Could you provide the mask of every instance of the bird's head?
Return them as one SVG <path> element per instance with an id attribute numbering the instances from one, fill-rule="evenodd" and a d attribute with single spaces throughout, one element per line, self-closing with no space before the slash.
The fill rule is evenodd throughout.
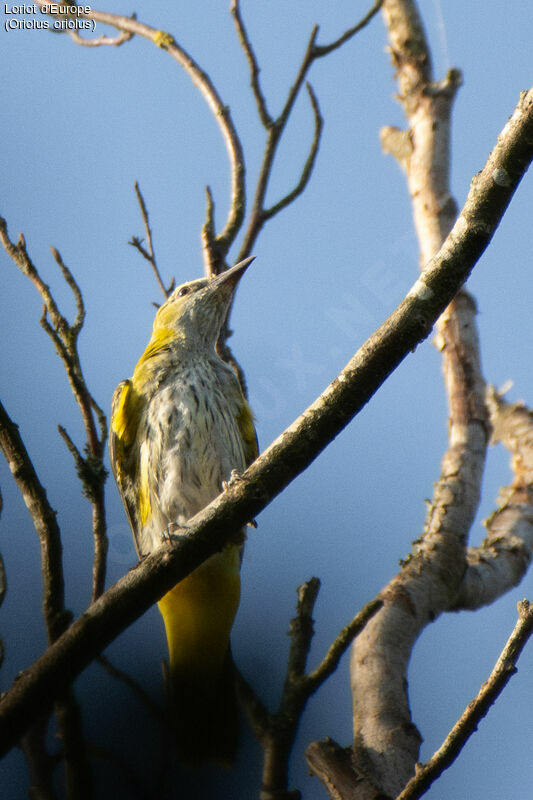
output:
<path id="1" fill-rule="evenodd" d="M 157 336 L 158 332 L 171 330 L 188 341 L 215 345 L 238 283 L 240 279 L 253 259 L 249 257 L 214 278 L 201 278 L 177 287 L 163 305 L 158 309 L 154 322 L 153 334 Z"/>

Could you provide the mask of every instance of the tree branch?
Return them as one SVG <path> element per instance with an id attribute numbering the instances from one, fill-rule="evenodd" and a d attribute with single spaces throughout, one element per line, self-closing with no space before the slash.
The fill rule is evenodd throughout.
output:
<path id="1" fill-rule="evenodd" d="M 438 341 L 442 354 L 450 417 L 448 449 L 443 458 L 441 475 L 435 488 L 423 535 L 414 544 L 414 551 L 384 592 L 386 604 L 353 645 L 351 684 L 354 709 L 354 741 L 359 748 L 362 766 L 368 757 L 373 782 L 384 793 L 394 797 L 411 776 L 417 762 L 421 737 L 411 719 L 407 689 L 407 669 L 412 649 L 423 628 L 452 604 L 464 574 L 467 538 L 478 506 L 487 445 L 490 431 L 484 401 L 484 389 L 473 301 L 463 289 L 437 322 Z M 420 249 L 422 268 L 431 260 L 452 228 L 457 210 L 449 188 L 451 111 L 455 94 L 460 84 L 460 74 L 453 69 L 440 84 L 433 81 L 429 48 L 415 1 L 409 0 L 384 0 L 383 9 L 402 102 L 410 128 L 404 137 L 395 132 L 391 142 L 390 128 L 382 139 L 398 158 L 406 173 Z M 453 229 L 461 225 L 465 210 Z"/>
<path id="2" fill-rule="evenodd" d="M 49 505 L 46 493 L 39 480 L 31 460 L 16 426 L 0 402 L 0 446 L 30 514 L 39 538 L 41 550 L 41 570 L 43 582 L 43 613 L 49 645 L 53 644 L 67 628 L 72 614 L 65 609 L 61 538 L 55 512 Z M 33 781 L 38 785 L 48 786 L 50 760 L 45 757 L 45 738 L 48 716 L 51 710 L 53 700 L 57 700 L 55 710 L 59 732 L 63 742 L 63 752 L 67 798 L 77 797 L 81 800 L 88 800 L 91 782 L 89 768 L 86 759 L 78 707 L 71 689 L 62 684 L 53 697 L 42 696 L 39 711 L 33 716 L 29 727 L 20 730 L 21 737 L 27 730 L 28 736 L 23 743 Z"/>
<path id="3" fill-rule="evenodd" d="M 233 532 L 252 519 L 299 474 L 306 468 L 366 403 L 393 370 L 430 332 L 432 325 L 460 287 L 489 242 L 522 177 L 533 157 L 533 89 L 522 95 L 515 111 L 502 132 L 485 166 L 473 182 L 459 219 L 437 255 L 432 259 L 400 305 L 358 351 L 342 371 L 313 404 L 268 447 L 249 468 L 218 497 L 188 523 L 188 537 L 177 537 L 179 541 L 164 544 L 95 601 L 43 656 L 21 675 L 0 701 L 0 754 L 12 747 L 26 728 L 39 714 L 46 699 L 57 696 L 115 637 L 205 559 L 222 548 Z M 506 180 L 495 182 L 493 177 L 495 169 L 497 175 L 506 174 Z"/>
<path id="4" fill-rule="evenodd" d="M 493 430 L 491 443 L 501 442 L 510 451 L 513 480 L 510 486 L 502 488 L 498 498 L 500 506 L 486 521 L 487 537 L 479 547 L 470 547 L 467 552 L 467 567 L 452 610 L 473 610 L 493 602 L 500 596 L 519 583 L 527 570 L 533 557 L 533 470 L 533 414 L 523 403 L 509 404 L 492 387 L 488 387 L 486 397 Z"/>
<path id="5" fill-rule="evenodd" d="M 318 152 L 323 126 L 323 120 L 317 98 L 311 86 L 308 82 L 306 86 L 310 99 L 314 117 L 315 129 L 314 135 L 310 150 L 299 179 L 293 190 L 271 207 L 263 210 L 262 216 L 264 222 L 271 218 L 293 202 L 297 197 L 301 195 L 307 186 L 313 170 Z"/>
<path id="6" fill-rule="evenodd" d="M 20 234 L 17 245 L 9 238 L 6 221 L 0 216 L 0 241 L 8 254 L 23 274 L 31 280 L 44 302 L 41 325 L 52 341 L 65 369 L 70 387 L 81 414 L 86 436 L 85 455 L 81 455 L 64 429 L 59 428 L 61 434 L 75 460 L 76 470 L 82 484 L 83 492 L 92 505 L 94 551 L 92 599 L 103 591 L 105 580 L 107 545 L 104 486 L 107 475 L 103 462 L 107 436 L 107 425 L 106 416 L 89 391 L 83 373 L 78 351 L 78 340 L 85 318 L 85 311 L 82 294 L 70 270 L 55 247 L 51 247 L 52 254 L 74 296 L 77 311 L 74 323 L 70 324 L 67 318 L 60 312 L 48 285 L 43 282 L 27 251 L 24 235 Z"/>
<path id="7" fill-rule="evenodd" d="M 143 240 L 138 237 L 132 236 L 132 239 L 128 242 L 131 246 L 135 247 L 138 251 L 150 264 L 156 280 L 165 298 L 169 297 L 175 286 L 175 281 L 173 277 L 168 288 L 165 287 L 159 270 L 157 264 L 153 245 L 152 232 L 149 222 L 149 217 L 146 205 L 138 183 L 136 180 L 134 186 L 144 225 L 146 235 L 148 250 L 143 245 Z"/>
<path id="8" fill-rule="evenodd" d="M 238 0 L 234 0 L 231 7 L 239 38 L 250 67 L 251 83 L 260 119 L 267 132 L 264 153 L 248 223 L 238 257 L 239 261 L 249 255 L 265 222 L 291 203 L 302 193 L 308 183 L 317 156 L 323 122 L 316 97 L 310 85 L 306 83 L 313 109 L 315 124 L 315 133 L 309 154 L 299 179 L 294 189 L 269 209 L 265 208 L 266 195 L 278 146 L 301 89 L 306 81 L 306 77 L 315 60 L 338 48 L 352 37 L 368 23 L 381 7 L 383 0 L 377 0 L 361 22 L 351 28 L 330 45 L 320 46 L 316 43 L 319 28 L 316 24 L 312 30 L 301 62 L 293 83 L 289 89 L 285 103 L 278 117 L 273 120 L 268 112 L 259 81 L 260 68 L 242 20 Z"/>
<path id="9" fill-rule="evenodd" d="M 249 65 L 251 86 L 260 119 L 263 125 L 267 130 L 273 124 L 273 120 L 268 111 L 266 101 L 261 88 L 259 79 L 260 69 L 257 59 L 246 29 L 240 10 L 240 4 L 239 0 L 232 0 L 230 7 L 230 13 L 232 14 L 239 39 Z"/>
<path id="10" fill-rule="evenodd" d="M 516 664 L 521 653 L 533 632 L 533 609 L 526 599 L 518 603 L 519 619 L 488 680 L 484 683 L 475 699 L 471 701 L 440 747 L 426 764 L 418 766 L 415 774 L 395 800 L 416 800 L 424 794 L 431 785 L 455 760 L 472 734 L 476 731 L 480 722 L 484 718 L 511 678 L 517 671 Z"/>
<path id="11" fill-rule="evenodd" d="M 319 666 L 310 673 L 306 674 L 307 661 L 314 633 L 312 615 L 321 582 L 316 578 L 312 578 L 297 589 L 298 599 L 296 613 L 290 624 L 289 633 L 291 641 L 284 682 L 280 701 L 276 711 L 270 714 L 240 675 L 240 692 L 250 719 L 253 731 L 264 750 L 264 760 L 261 797 L 265 800 L 285 800 L 301 797 L 298 791 L 288 791 L 289 759 L 302 715 L 308 701 L 312 695 L 337 667 L 341 658 L 353 640 L 382 606 L 383 602 L 378 598 L 366 604 L 350 623 L 341 630 Z"/>
<path id="12" fill-rule="evenodd" d="M 212 243 L 218 262 L 222 263 L 242 224 L 245 212 L 245 164 L 241 143 L 233 123 L 229 107 L 223 103 L 210 77 L 183 47 L 178 44 L 172 35 L 140 22 L 134 17 L 127 17 L 106 12 L 91 10 L 83 14 L 75 12 L 77 16 L 93 20 L 131 35 L 137 35 L 152 42 L 165 51 L 183 68 L 208 105 L 224 139 L 230 163 L 231 179 L 231 188 L 230 209 L 224 228 Z M 35 0 L 40 8 L 48 4 L 43 0 Z M 71 13 L 66 16 L 75 17 Z"/>

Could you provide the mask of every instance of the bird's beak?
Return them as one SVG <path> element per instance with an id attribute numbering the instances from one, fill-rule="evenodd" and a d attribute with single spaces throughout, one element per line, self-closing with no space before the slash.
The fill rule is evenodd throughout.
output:
<path id="1" fill-rule="evenodd" d="M 217 276 L 210 281 L 209 286 L 213 288 L 226 284 L 231 285 L 234 289 L 238 282 L 250 264 L 254 260 L 255 256 L 252 256 L 245 259 Z"/>

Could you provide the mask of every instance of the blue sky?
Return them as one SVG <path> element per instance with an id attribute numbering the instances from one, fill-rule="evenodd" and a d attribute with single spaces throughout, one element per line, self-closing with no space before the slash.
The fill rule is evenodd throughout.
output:
<path id="1" fill-rule="evenodd" d="M 188 280 L 201 274 L 200 230 L 205 214 L 204 186 L 213 187 L 219 225 L 224 222 L 229 196 L 227 160 L 219 132 L 196 88 L 165 53 L 138 38 L 120 48 L 78 48 L 68 38 L 39 31 L 7 31 L 1 28 L 0 209 L 13 237 L 23 230 L 30 254 L 64 310 L 73 315 L 73 303 L 47 248 L 54 244 L 74 273 L 84 293 L 88 315 L 80 347 L 89 387 L 106 410 L 118 380 L 129 376 L 148 339 L 159 290 L 144 263 L 126 241 L 143 233 L 132 186 L 138 179 L 149 208 L 158 260 L 165 279 Z M 306 194 L 265 228 L 255 248 L 256 260 L 240 286 L 232 320 L 232 346 L 246 372 L 261 447 L 265 447 L 316 396 L 399 301 L 416 277 L 418 257 L 404 177 L 392 159 L 381 154 L 378 133 L 384 124 L 404 124 L 379 18 L 342 50 L 314 64 L 310 77 L 326 122 L 318 161 Z M 305 474 L 259 517 L 259 529 L 250 535 L 243 570 L 243 596 L 232 642 L 238 665 L 268 703 L 276 702 L 296 587 L 313 574 L 322 578 L 312 659 L 319 659 L 334 633 L 391 578 L 419 532 L 446 441 L 446 413 L 438 353 L 427 340 L 401 366 L 362 413 Z M 38 324 L 41 304 L 34 289 L 2 252 L 0 382 L 1 399 L 20 427 L 63 530 L 68 603 L 78 614 L 87 602 L 90 583 L 90 513 L 55 425 L 60 421 L 81 444 L 81 425 L 57 357 Z M 459 205 L 531 76 L 531 8 L 523 1 L 504 11 L 480 3 L 422 2 L 438 79 L 453 65 L 465 73 L 454 111 L 452 187 Z M 427 630 L 415 649 L 409 676 L 413 717 L 425 738 L 422 759 L 430 756 L 490 671 L 515 621 L 517 600 L 533 594 L 530 575 L 521 586 L 478 614 L 447 615 Z M 475 271 L 469 286 L 477 298 L 485 376 L 497 386 L 512 378 L 510 397 L 533 402 L 533 376 L 528 348 L 531 331 L 532 182 L 526 177 L 489 249 Z M 518 672 L 461 757 L 428 794 L 427 798 L 527 798 L 533 778 L 530 752 L 533 650 L 522 655 Z M 248 87 L 248 74 L 226 3 L 113 2 L 105 10 L 129 15 L 135 9 L 140 20 L 169 31 L 211 75 L 225 103 L 229 104 L 245 149 L 249 188 L 257 175 L 264 139 Z M 320 23 L 319 42 L 331 41 L 366 12 L 365 4 L 339 0 L 334 6 L 314 0 L 242 0 L 242 10 L 261 63 L 263 86 L 273 114 L 281 108 L 314 23 Z M 4 509 L 0 523 L 0 548 L 6 563 L 10 591 L 0 611 L 0 632 L 7 646 L 2 688 L 42 650 L 38 540 L 4 463 L 0 463 Z M 316 780 L 307 776 L 302 752 L 310 740 L 329 735 L 346 745 L 351 734 L 346 660 L 330 683 L 309 703 L 294 756 L 291 781 L 310 800 L 324 796 Z M 79 696 L 103 698 L 88 710 L 89 735 L 118 743 L 138 724 L 130 696 L 92 669 L 78 683 Z M 161 698 L 159 661 L 166 655 L 162 627 L 154 610 L 113 644 L 111 655 Z M 271 203 L 293 186 L 313 135 L 308 98 L 301 96 L 277 160 L 268 198 Z M 108 485 L 110 538 L 109 581 L 119 578 L 134 562 L 134 551 L 120 501 L 111 480 Z M 508 480 L 507 455 L 495 449 L 490 454 L 479 520 L 493 511 L 498 488 Z M 22 758 L 15 752 L 0 765 L 0 779 L 9 797 L 25 797 Z M 240 773 L 223 778 L 232 791 L 255 791 L 258 755 L 250 743 Z M 152 751 L 141 729 L 135 758 Z M 478 522 L 471 539 L 480 542 L 484 530 Z M 122 797 L 108 776 L 106 790 Z"/>

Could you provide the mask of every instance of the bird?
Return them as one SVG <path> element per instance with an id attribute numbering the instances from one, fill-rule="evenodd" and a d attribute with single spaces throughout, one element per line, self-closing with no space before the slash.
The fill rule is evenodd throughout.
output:
<path id="1" fill-rule="evenodd" d="M 157 311 L 149 342 L 130 379 L 121 382 L 113 394 L 109 443 L 111 467 L 130 523 L 139 559 L 157 549 L 168 534 L 182 527 L 224 489 L 226 483 L 246 469 L 258 454 L 254 418 L 234 369 L 217 354 L 215 347 L 240 280 L 253 258 L 248 258 L 213 278 L 201 278 L 177 287 Z M 237 531 L 223 550 L 213 555 L 161 598 L 158 604 L 165 626 L 169 657 L 166 682 L 167 708 L 180 760 L 195 767 L 211 761 L 230 767 L 234 760 L 238 741 L 238 717 L 230 636 L 240 597 L 240 570 L 245 533 Z"/>

